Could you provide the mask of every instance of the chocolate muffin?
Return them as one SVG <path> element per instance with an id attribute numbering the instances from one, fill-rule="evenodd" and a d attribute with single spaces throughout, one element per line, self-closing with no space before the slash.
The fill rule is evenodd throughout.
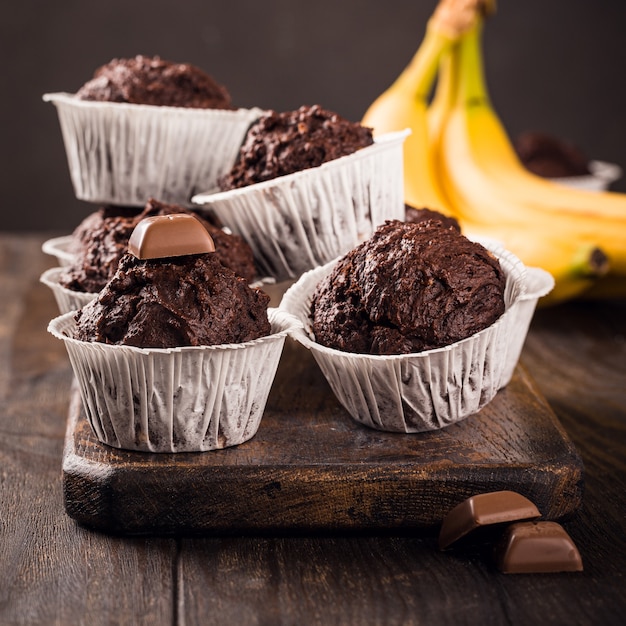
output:
<path id="1" fill-rule="evenodd" d="M 59 278 L 60 284 L 73 291 L 92 293 L 99 292 L 116 270 L 119 260 L 125 251 L 138 214 L 138 208 L 105 206 L 87 216 L 74 230 L 70 250 L 74 256 L 72 263 L 65 267 Z"/>
<path id="2" fill-rule="evenodd" d="M 270 297 L 260 290 L 249 287 L 245 280 L 223 265 L 214 253 L 141 260 L 126 252 L 121 259 L 116 273 L 94 300 L 77 312 L 75 338 L 84 341 L 126 345 L 147 348 L 160 348 L 241 343 L 269 335 L 271 330 L 267 312 Z"/>
<path id="3" fill-rule="evenodd" d="M 442 347 L 466 338 L 494 323 L 504 312 L 505 276 L 497 259 L 481 245 L 470 241 L 453 228 L 445 226 L 440 220 L 429 220 L 416 223 L 409 223 L 393 220 L 381 225 L 371 238 L 342 257 L 333 270 L 317 287 L 312 300 L 311 314 L 316 341 L 325 346 L 348 352 L 367 354 L 406 354 Z"/>
<path id="4" fill-rule="evenodd" d="M 443 222 L 446 226 L 451 227 L 460 232 L 462 232 L 458 220 L 452 216 L 447 216 L 442 213 L 441 212 L 426 208 L 416 208 L 409 205 L 405 204 L 405 222 L 416 223 L 423 221 L 426 221 L 430 219 L 435 219 Z"/>
<path id="5" fill-rule="evenodd" d="M 236 161 L 230 173 L 220 180 L 220 187 L 224 191 L 249 185 L 310 168 L 316 167 L 324 163 L 352 153 L 373 143 L 373 138 L 371 129 L 349 121 L 319 105 L 303 106 L 296 110 L 280 113 L 270 110 L 260 117 L 249 129 Z"/>
<path id="6" fill-rule="evenodd" d="M 550 134 L 534 131 L 527 131 L 517 136 L 514 142 L 514 147 L 521 161 L 528 170 L 541 177 L 552 178 L 586 176 L 590 174 L 588 159 L 579 148 Z"/>
<path id="7" fill-rule="evenodd" d="M 74 291 L 93 293 L 99 292 L 114 274 L 121 258 L 126 251 L 129 238 L 138 222 L 147 217 L 177 213 L 192 213 L 189 210 L 177 205 L 163 203 L 150 198 L 141 212 L 136 208 L 110 206 L 102 207 L 83 220 L 74 231 L 73 238 L 72 251 L 75 255 L 75 261 L 64 270 L 60 277 L 60 281 L 63 286 Z M 227 233 L 207 220 L 196 215 L 209 232 L 215 243 L 217 259 L 249 282 L 254 282 L 256 271 L 252 250 L 248 244 L 239 236 Z"/>
<path id="8" fill-rule="evenodd" d="M 219 84 L 209 75 L 197 67 L 188 63 L 177 63 L 164 60 L 157 56 L 152 57 L 140 55 L 127 59 L 114 59 L 96 70 L 92 79 L 83 85 L 76 94 L 77 98 L 84 100 L 118 102 L 164 106 L 221 109 L 232 109 L 231 97 L 225 87 Z"/>

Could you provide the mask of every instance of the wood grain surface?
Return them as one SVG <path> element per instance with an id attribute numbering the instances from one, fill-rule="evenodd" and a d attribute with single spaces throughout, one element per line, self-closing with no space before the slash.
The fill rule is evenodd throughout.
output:
<path id="1" fill-rule="evenodd" d="M 71 517 L 95 529 L 133 533 L 195 532 L 200 531 L 231 533 L 240 531 L 410 529 L 438 526 L 451 508 L 475 493 L 507 489 L 522 493 L 536 504 L 545 519 L 557 519 L 573 513 L 582 501 L 583 462 L 555 416 L 525 371 L 519 368 L 510 384 L 476 415 L 439 431 L 410 435 L 379 432 L 354 422 L 334 398 L 310 352 L 288 339 L 258 433 L 251 441 L 228 449 L 206 453 L 153 454 L 120 450 L 98 443 L 87 422 L 78 391 L 73 391 L 63 463 L 65 505 Z"/>
<path id="2" fill-rule="evenodd" d="M 575 302 L 536 313 L 521 360 L 580 454 L 585 470 L 582 506 L 562 523 L 579 548 L 585 568 L 581 573 L 534 575 L 505 575 L 498 572 L 485 550 L 438 552 L 435 529 L 346 532 L 275 533 L 263 535 L 130 537 L 86 529 L 65 513 L 62 461 L 73 376 L 63 345 L 45 332 L 47 323 L 56 313 L 53 297 L 37 279 L 54 262 L 39 251 L 47 235 L 0 234 L 0 565 L 0 624 L 254 624 L 409 624 L 621 624 L 626 607 L 626 386 L 626 302 Z M 272 397 L 272 409 L 280 412 L 290 400 L 287 389 L 278 388 Z M 328 396 L 316 400 L 311 410 L 325 412 L 335 400 Z M 304 386 L 320 383 L 314 379 L 301 381 Z"/>

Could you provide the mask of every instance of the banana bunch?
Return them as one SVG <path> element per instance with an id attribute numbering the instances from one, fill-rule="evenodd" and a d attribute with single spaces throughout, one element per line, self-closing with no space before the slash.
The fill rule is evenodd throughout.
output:
<path id="1" fill-rule="evenodd" d="M 428 24 L 422 44 L 411 62 L 395 82 L 370 106 L 362 121 L 379 133 L 411 127 L 412 133 L 406 140 L 404 158 L 405 202 L 413 206 L 431 208 L 456 217 L 466 235 L 498 240 L 529 266 L 542 267 L 555 277 L 555 289 L 541 301 L 542 305 L 582 296 L 606 298 L 626 295 L 626 194 L 572 189 L 532 174 L 521 163 L 489 99 L 485 82 L 481 41 L 484 16 L 494 10 L 493 0 L 441 0 Z M 437 84 L 434 96 L 429 98 L 436 78 Z"/>

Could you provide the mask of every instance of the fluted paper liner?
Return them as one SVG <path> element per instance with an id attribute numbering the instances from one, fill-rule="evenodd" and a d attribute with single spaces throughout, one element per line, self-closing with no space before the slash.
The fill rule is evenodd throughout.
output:
<path id="1" fill-rule="evenodd" d="M 269 309 L 268 314 L 272 327 L 272 335 L 241 344 L 163 349 L 144 349 L 127 346 L 80 341 L 68 336 L 75 327 L 74 311 L 56 318 L 50 322 L 48 329 L 54 336 L 64 341 L 79 387 L 87 418 L 98 440 L 113 447 L 131 450 L 155 452 L 183 452 L 215 450 L 244 443 L 256 434 L 275 375 L 286 336 L 300 325 L 295 318 L 276 309 Z"/>
<path id="2" fill-rule="evenodd" d="M 560 177 L 549 179 L 554 182 L 574 188 L 595 191 L 603 191 L 608 189 L 612 183 L 621 178 L 622 174 L 622 170 L 619 165 L 602 161 L 593 160 L 589 162 L 590 174 L 581 176 Z"/>
<path id="3" fill-rule="evenodd" d="M 310 315 L 310 304 L 316 286 L 334 267 L 336 260 L 306 273 L 285 293 L 279 308 L 296 316 L 304 326 L 294 332 L 294 338 L 311 351 L 335 395 L 354 420 L 372 428 L 386 431 L 412 433 L 439 429 L 459 421 L 476 412 L 492 400 L 498 390 L 509 382 L 518 360 L 538 297 L 550 291 L 554 282 L 548 273 L 534 268 L 530 272 L 514 255 L 498 246 L 485 244 L 499 259 L 506 275 L 505 312 L 495 323 L 471 337 L 442 348 L 412 354 L 387 356 L 354 354 L 325 347 L 315 342 Z"/>
<path id="4" fill-rule="evenodd" d="M 259 108 L 230 110 L 175 107 L 81 100 L 68 93 L 53 93 L 42 96 L 44 100 L 56 105 L 75 196 L 79 199 L 91 202 L 142 207 L 151 196 L 165 202 L 189 206 L 191 196 L 200 191 L 217 188 L 217 180 L 231 169 L 248 128 L 263 112 Z"/>
<path id="5" fill-rule="evenodd" d="M 72 235 L 64 235 L 46 240 L 42 245 L 42 251 L 47 254 L 56 257 L 58 264 L 62 267 L 70 266 L 75 256 L 71 249 L 73 241 Z"/>
<path id="6" fill-rule="evenodd" d="M 319 166 L 241 188 L 219 193 L 202 193 L 193 197 L 192 201 L 214 213 L 220 221 L 247 241 L 263 274 L 282 281 L 298 277 L 305 271 L 324 264 L 345 253 L 372 235 L 375 229 L 387 219 L 405 219 L 403 193 L 403 144 L 409 130 L 378 136 L 372 145 Z"/>
<path id="7" fill-rule="evenodd" d="M 538 267 L 526 267 L 526 274 L 524 284 L 525 290 L 513 304 L 510 314 L 513 318 L 510 323 L 514 330 L 509 339 L 507 354 L 502 376 L 501 387 L 505 386 L 510 380 L 518 363 L 529 328 L 539 299 L 551 292 L 555 284 L 554 277 L 548 272 Z"/>
<path id="8" fill-rule="evenodd" d="M 40 281 L 51 289 L 60 312 L 62 314 L 78 310 L 91 301 L 98 297 L 98 293 L 81 292 L 72 290 L 62 285 L 59 281 L 60 276 L 64 269 L 63 267 L 53 267 L 45 271 L 40 277 Z"/>

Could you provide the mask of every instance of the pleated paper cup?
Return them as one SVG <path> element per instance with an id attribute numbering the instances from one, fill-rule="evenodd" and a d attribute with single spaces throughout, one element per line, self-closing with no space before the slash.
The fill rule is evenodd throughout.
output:
<path id="1" fill-rule="evenodd" d="M 69 266 L 74 261 L 74 254 L 72 250 L 73 239 L 72 235 L 64 235 L 46 240 L 42 245 L 42 251 L 47 254 L 55 257 L 59 265 L 63 267 Z"/>
<path id="2" fill-rule="evenodd" d="M 590 174 L 585 176 L 579 176 L 552 178 L 552 181 L 574 188 L 595 191 L 603 191 L 608 189 L 612 183 L 620 179 L 622 175 L 622 170 L 619 165 L 602 161 L 593 160 L 589 164 Z"/>
<path id="3" fill-rule="evenodd" d="M 230 110 L 175 107 L 81 100 L 68 93 L 50 93 L 42 97 L 56 106 L 75 194 L 78 199 L 96 203 L 132 206 L 143 206 L 151 196 L 164 202 L 190 206 L 190 197 L 199 191 L 217 188 L 217 180 L 231 170 L 248 127 L 263 113 L 259 108 Z"/>
<path id="4" fill-rule="evenodd" d="M 311 351 L 336 397 L 354 420 L 366 426 L 383 431 L 410 433 L 437 430 L 464 419 L 477 412 L 494 398 L 498 390 L 509 382 L 520 354 L 539 293 L 549 289 L 551 276 L 541 270 L 533 271 L 534 294 L 528 293 L 528 271 L 519 259 L 501 247 L 487 244 L 488 248 L 497 256 L 506 275 L 505 312 L 493 325 L 463 340 L 442 348 L 412 354 L 388 355 L 352 354 L 323 346 L 315 341 L 310 314 L 311 302 L 316 286 L 331 271 L 337 261 L 307 272 L 286 292 L 278 308 L 297 317 L 303 326 L 294 332 L 294 338 Z"/>
<path id="5" fill-rule="evenodd" d="M 511 335 L 501 382 L 501 387 L 505 386 L 510 380 L 518 363 L 533 316 L 539 299 L 551 292 L 555 284 L 553 276 L 545 270 L 535 267 L 526 267 L 525 289 L 511 308 L 511 315 L 514 319 L 510 322 L 516 333 Z"/>
<path id="6" fill-rule="evenodd" d="M 71 337 L 75 326 L 74 311 L 51 320 L 48 329 L 52 335 L 64 341 L 79 387 L 87 418 L 95 436 L 100 442 L 121 449 L 152 452 L 190 452 L 215 450 L 238 445 L 252 438 L 258 430 L 286 338 L 300 324 L 295 318 L 276 309 L 268 309 L 272 335 L 240 344 L 162 349 L 144 349 L 128 346 L 79 341 Z"/>
<path id="7" fill-rule="evenodd" d="M 405 212 L 403 196 L 403 143 L 409 131 L 403 131 L 379 136 L 372 145 L 319 166 L 244 187 L 219 193 L 201 193 L 191 199 L 205 210 L 215 214 L 221 222 L 245 239 L 251 247 L 262 273 L 280 282 L 298 277 L 305 271 L 324 264 L 345 253 L 372 235 L 377 227 L 389 219 L 404 219 Z"/>
<path id="8" fill-rule="evenodd" d="M 91 293 L 75 291 L 63 286 L 60 282 L 60 277 L 64 270 L 64 267 L 54 267 L 45 271 L 40 277 L 40 281 L 51 289 L 60 312 L 62 314 L 78 310 L 91 301 L 98 297 L 98 293 Z"/>

